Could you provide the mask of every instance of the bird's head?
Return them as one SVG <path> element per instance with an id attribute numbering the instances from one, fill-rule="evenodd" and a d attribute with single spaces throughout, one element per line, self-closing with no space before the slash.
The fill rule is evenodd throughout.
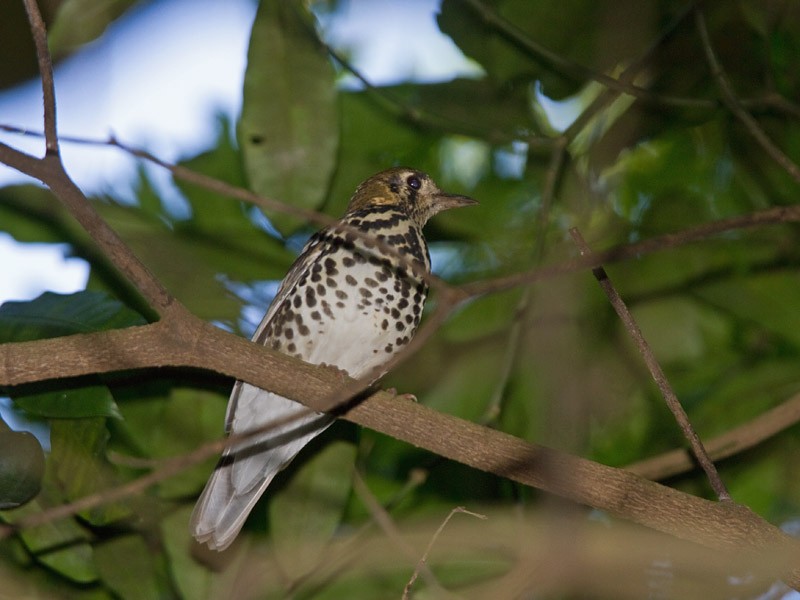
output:
<path id="1" fill-rule="evenodd" d="M 348 213 L 366 209 L 384 206 L 395 206 L 405 212 L 419 227 L 423 227 L 430 218 L 441 211 L 453 208 L 478 204 L 474 199 L 461 195 L 449 194 L 442 191 L 428 175 L 420 171 L 404 167 L 398 167 L 383 171 L 369 178 L 360 184 L 353 195 L 347 209 Z"/>

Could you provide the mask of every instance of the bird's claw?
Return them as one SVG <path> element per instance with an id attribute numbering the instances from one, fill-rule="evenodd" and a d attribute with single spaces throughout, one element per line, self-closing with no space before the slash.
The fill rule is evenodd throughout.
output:
<path id="1" fill-rule="evenodd" d="M 418 402 L 418 398 L 414 394 L 408 393 L 399 394 L 396 389 L 397 388 L 392 387 L 387 389 L 386 392 L 390 394 L 395 398 L 399 398 L 410 401 L 414 402 Z"/>

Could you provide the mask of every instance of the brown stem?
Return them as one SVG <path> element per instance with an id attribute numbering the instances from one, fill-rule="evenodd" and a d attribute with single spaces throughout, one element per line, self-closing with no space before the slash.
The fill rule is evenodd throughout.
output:
<path id="1" fill-rule="evenodd" d="M 700 438 L 696 432 L 641 330 L 602 266 L 597 266 L 592 272 L 636 345 L 663 397 L 688 442 L 698 462 L 705 472 L 708 479 L 718 498 L 722 501 L 730 501 L 731 497 L 706 451 Z M 591 255 L 591 251 L 577 228 L 571 228 L 570 233 L 581 254 L 587 256 Z"/>
<path id="2" fill-rule="evenodd" d="M 757 122 L 743 107 L 735 93 L 721 64 L 718 60 L 712 46 L 703 11 L 696 7 L 694 12 L 696 25 L 712 75 L 717 84 L 723 101 L 729 109 L 770 157 L 790 175 L 796 182 L 800 183 L 800 167 L 795 163 L 779 148 L 772 141 Z"/>
<path id="3" fill-rule="evenodd" d="M 56 103 L 52 63 L 47 42 L 47 31 L 38 6 L 36 0 L 24 0 L 24 4 L 28 17 L 35 45 L 40 75 L 42 82 L 44 106 L 44 122 L 46 149 L 47 154 L 58 156 L 59 150 L 56 121 Z"/>

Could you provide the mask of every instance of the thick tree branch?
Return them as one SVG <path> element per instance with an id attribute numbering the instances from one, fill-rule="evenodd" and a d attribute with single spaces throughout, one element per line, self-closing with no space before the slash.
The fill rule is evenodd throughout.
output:
<path id="1" fill-rule="evenodd" d="M 382 391 L 344 413 L 344 418 L 458 462 L 528 485 L 670 534 L 717 549 L 757 551 L 769 546 L 785 548 L 787 583 L 800 586 L 800 544 L 747 509 L 733 503 L 715 503 L 651 482 L 624 470 L 617 469 L 518 439 L 513 436 L 441 413 Z M 167 320 L 147 326 L 0 346 L 0 384 L 7 385 L 112 371 L 171 366 L 192 367 L 212 370 L 291 397 L 317 410 L 326 408 L 322 399 L 339 397 L 342 386 L 342 375 L 330 369 L 316 367 L 272 351 L 192 318 L 175 325 Z M 345 388 L 358 383 L 345 379 Z M 55 364 L 51 356 L 60 356 Z"/>

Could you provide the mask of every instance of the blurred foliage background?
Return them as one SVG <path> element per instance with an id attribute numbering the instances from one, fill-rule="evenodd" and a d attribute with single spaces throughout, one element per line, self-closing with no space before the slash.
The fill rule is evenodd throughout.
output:
<path id="1" fill-rule="evenodd" d="M 291 204 L 339 217 L 358 182 L 393 164 L 427 170 L 444 189 L 471 195 L 481 206 L 438 216 L 427 229 L 436 272 L 452 283 L 484 280 L 576 257 L 567 229 L 577 226 L 596 251 L 705 223 L 796 202 L 798 186 L 721 102 L 688 1 L 442 0 L 437 25 L 480 69 L 481 75 L 444 82 L 353 86 L 347 47 L 327 47 L 316 19 L 336 19 L 346 0 L 306 4 L 263 0 L 254 21 L 239 122 L 220 121 L 217 143 L 180 164 Z M 536 584 L 507 587 L 529 550 L 562 537 L 527 531 L 528 518 L 553 506 L 552 499 L 346 423 L 337 423 L 286 470 L 254 512 L 236 549 L 218 558 L 190 544 L 187 515 L 215 463 L 209 461 L 132 497 L 33 529 L 0 542 L 0 574 L 27 597 L 116 598 L 284 597 L 347 598 L 398 597 L 439 524 L 456 505 L 492 515 L 488 522 L 457 514 L 415 587 L 418 597 L 445 597 L 444 588 L 464 597 L 561 597 L 566 594 L 624 597 L 583 574 L 535 595 Z M 437 409 L 617 467 L 685 445 L 643 364 L 588 270 L 472 299 L 456 312 L 424 348 L 383 381 Z M 607 266 L 703 439 L 711 438 L 760 415 L 800 391 L 800 255 L 796 223 L 737 231 Z M 0 425 L 0 472 L 6 523 L 129 481 L 219 435 L 231 381 L 196 372 L 136 372 L 8 389 L 17 410 L 48 425 L 51 445 L 45 453 L 32 436 Z M 246 336 L 252 331 L 313 225 L 257 209 L 176 180 L 188 210 L 175 211 L 142 169 L 134 206 L 108 195 L 92 199 L 97 209 L 175 296 L 196 314 Z M 145 323 L 151 315 L 46 190 L 23 184 L 0 189 L 0 227 L 20 242 L 65 242 L 92 266 L 87 291 L 67 296 L 52 294 L 0 306 L 0 342 L 21 341 Z M 792 0 L 701 2 L 713 46 L 739 99 L 778 148 L 800 163 L 800 6 Z M 797 425 L 718 465 L 733 497 L 775 524 L 791 528 L 800 514 L 798 429 Z M 43 1 L 55 57 L 65 57 L 88 43 L 136 2 L 97 0 Z M 10 32 L 0 75 L 5 86 L 35 75 L 35 59 L 21 3 L 8 2 L 0 22 Z M 664 584 L 670 598 L 691 575 L 676 565 L 659 570 L 632 561 L 624 579 L 631 598 Z M 746 585 L 723 574 L 708 575 L 720 597 L 756 597 L 771 584 Z M 619 77 L 630 66 L 643 98 L 608 90 L 602 77 Z M 693 471 L 666 482 L 687 492 L 712 497 L 704 477 Z M 402 541 L 375 526 L 376 504 L 389 515 Z M 610 531 L 623 526 L 594 514 Z"/>

